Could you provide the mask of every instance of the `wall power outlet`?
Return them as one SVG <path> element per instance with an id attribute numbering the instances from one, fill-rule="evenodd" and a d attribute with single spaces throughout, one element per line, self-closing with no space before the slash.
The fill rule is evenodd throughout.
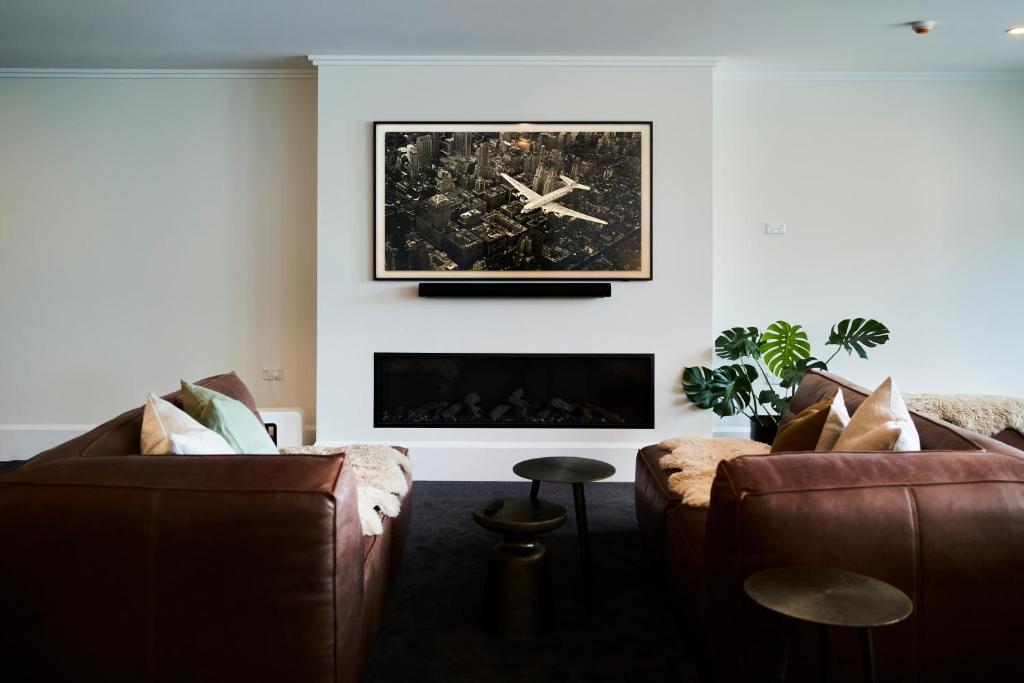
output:
<path id="1" fill-rule="evenodd" d="M 262 371 L 262 379 L 266 381 L 283 381 L 283 368 L 268 367 L 264 367 Z"/>
<path id="2" fill-rule="evenodd" d="M 764 225 L 764 232 L 768 235 L 786 235 L 786 224 L 782 222 L 766 222 Z"/>

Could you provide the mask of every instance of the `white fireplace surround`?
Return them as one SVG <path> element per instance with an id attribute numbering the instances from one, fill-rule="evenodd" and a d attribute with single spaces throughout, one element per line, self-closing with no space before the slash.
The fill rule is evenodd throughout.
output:
<path id="1" fill-rule="evenodd" d="M 399 444 L 411 447 L 417 479 L 468 480 L 515 480 L 510 467 L 519 460 L 546 455 L 595 456 L 616 466 L 618 480 L 632 480 L 635 449 L 662 437 L 682 434 L 711 435 L 711 416 L 687 405 L 677 383 L 682 366 L 710 363 L 712 227 L 712 70 L 709 62 L 609 62 L 597 70 L 589 63 L 498 61 L 476 64 L 454 61 L 388 63 L 318 58 L 317 341 L 317 443 L 334 445 L 356 442 Z M 614 282 L 611 298 L 596 300 L 425 300 L 417 297 L 415 283 L 372 280 L 372 125 L 375 120 L 407 121 L 653 121 L 653 282 Z M 655 353 L 655 429 L 372 428 L 373 352 Z"/>

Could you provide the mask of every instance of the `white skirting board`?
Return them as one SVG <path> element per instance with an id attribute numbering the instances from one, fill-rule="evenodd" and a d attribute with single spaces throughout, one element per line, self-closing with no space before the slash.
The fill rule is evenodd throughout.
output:
<path id="1" fill-rule="evenodd" d="M 612 464 L 616 469 L 616 474 L 606 481 L 629 482 L 634 481 L 636 451 L 648 443 L 525 442 L 449 441 L 441 442 L 399 441 L 391 444 L 408 448 L 412 459 L 414 480 L 427 481 L 523 481 L 512 472 L 512 467 L 518 462 L 532 458 L 551 456 L 570 456 L 594 458 Z M 336 441 L 318 441 L 317 446 L 340 446 L 348 443 Z"/>
<path id="2" fill-rule="evenodd" d="M 28 459 L 46 450 L 83 434 L 97 426 L 89 424 L 0 424 L 0 461 L 19 460 Z M 296 446 L 312 442 L 315 425 L 304 425 L 301 410 L 296 408 L 263 408 L 259 411 L 266 421 L 273 421 L 279 426 L 278 438 L 280 446 Z"/>
<path id="3" fill-rule="evenodd" d="M 607 481 L 630 482 L 634 480 L 635 457 L 638 449 L 649 444 L 642 442 L 587 443 L 583 442 L 506 442 L 472 441 L 444 442 L 400 441 L 394 444 L 409 448 L 413 459 L 414 479 L 424 481 L 521 481 L 512 471 L 513 464 L 530 458 L 552 456 L 571 456 L 595 458 L 612 464 L 616 469 L 616 474 Z M 93 425 L 0 425 L 0 460 L 18 460 L 27 459 L 43 451 L 88 431 Z M 327 446 L 346 445 L 351 442 L 332 442 L 318 441 L 316 445 Z"/>
<path id="4" fill-rule="evenodd" d="M 1 424 L 0 429 L 0 461 L 28 459 L 41 452 L 80 435 L 92 429 L 94 425 L 56 424 L 22 425 L 15 424 Z"/>

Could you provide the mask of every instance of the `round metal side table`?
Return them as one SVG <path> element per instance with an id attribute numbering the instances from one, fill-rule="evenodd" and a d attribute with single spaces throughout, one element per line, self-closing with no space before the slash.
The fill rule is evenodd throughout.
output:
<path id="1" fill-rule="evenodd" d="M 758 604 L 775 613 L 787 618 L 779 680 L 786 681 L 793 620 L 819 625 L 820 651 L 819 655 L 820 679 L 825 682 L 828 672 L 828 630 L 830 626 L 850 627 L 858 629 L 865 682 L 875 681 L 875 668 L 872 629 L 898 623 L 912 614 L 913 603 L 905 593 L 884 581 L 858 573 L 834 568 L 790 566 L 763 570 L 749 576 L 744 583 L 745 593 Z"/>
<path id="2" fill-rule="evenodd" d="M 503 539 L 491 550 L 483 601 L 483 627 L 486 632 L 507 637 L 529 637 L 546 633 L 554 627 L 555 618 L 553 597 L 545 547 L 536 541 L 536 535 L 554 530 L 565 524 L 566 508 L 555 504 L 528 498 L 503 498 L 498 510 L 488 510 L 494 501 L 481 502 L 473 511 L 473 519 L 483 528 L 503 534 Z"/>
<path id="3" fill-rule="evenodd" d="M 532 481 L 530 495 L 531 499 L 537 499 L 541 482 L 567 484 L 572 484 L 574 499 L 574 509 L 580 553 L 583 593 L 587 613 L 591 613 L 591 570 L 589 536 L 584 488 L 584 484 L 609 478 L 614 475 L 616 470 L 612 465 L 598 460 L 578 457 L 542 457 L 519 462 L 513 468 L 514 474 Z"/>

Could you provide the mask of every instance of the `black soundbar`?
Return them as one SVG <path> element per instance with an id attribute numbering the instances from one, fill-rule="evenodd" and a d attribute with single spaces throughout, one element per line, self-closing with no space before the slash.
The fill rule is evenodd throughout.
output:
<path id="1" fill-rule="evenodd" d="M 426 298 L 598 298 L 611 296 L 611 284 L 607 282 L 527 282 L 424 282 L 419 284 L 419 296 Z"/>

